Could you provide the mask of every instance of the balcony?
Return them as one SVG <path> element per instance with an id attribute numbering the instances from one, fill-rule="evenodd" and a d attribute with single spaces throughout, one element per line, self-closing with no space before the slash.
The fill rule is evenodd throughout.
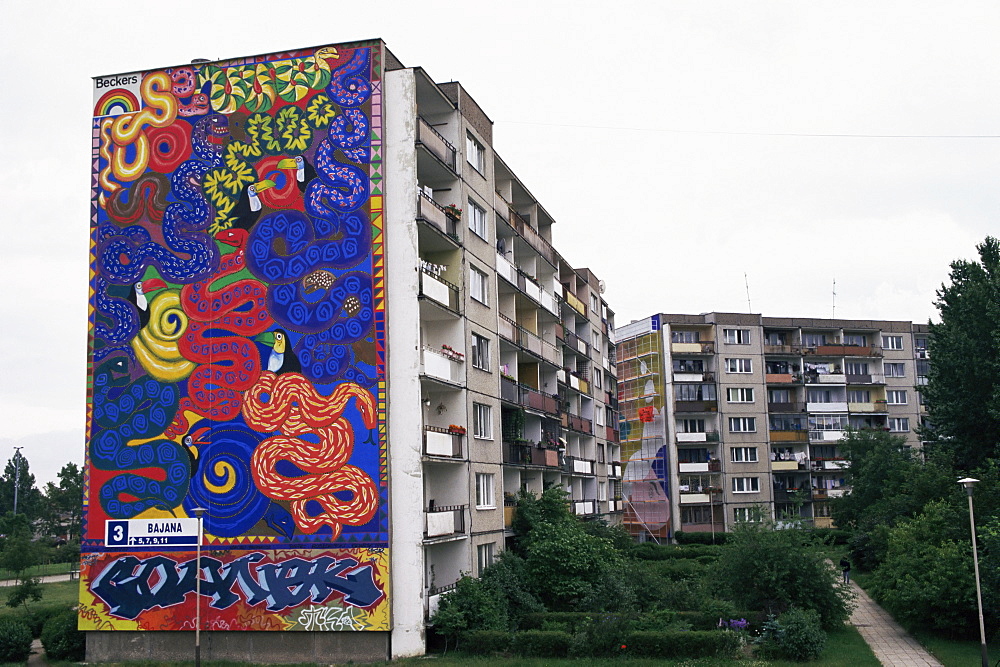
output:
<path id="1" fill-rule="evenodd" d="M 421 193 L 418 198 L 418 217 L 427 222 L 436 228 L 442 233 L 450 237 L 453 241 L 458 242 L 457 227 L 457 221 L 447 213 L 445 209 L 425 193 Z"/>
<path id="2" fill-rule="evenodd" d="M 679 495 L 679 501 L 681 505 L 700 504 L 707 504 L 711 502 L 711 494 L 705 493 L 701 493 L 681 492 Z"/>
<path id="3" fill-rule="evenodd" d="M 671 352 L 674 354 L 714 354 L 714 342 L 694 342 L 690 343 L 676 342 L 671 342 Z"/>
<path id="4" fill-rule="evenodd" d="M 802 347 L 799 345 L 775 345 L 763 344 L 763 351 L 765 355 L 792 355 L 797 356 L 802 354 Z"/>
<path id="5" fill-rule="evenodd" d="M 864 357 L 881 356 L 881 348 L 874 346 L 863 346 L 851 345 L 833 344 L 831 345 L 821 345 L 814 347 L 805 349 L 806 354 L 814 354 L 819 356 Z"/>
<path id="6" fill-rule="evenodd" d="M 612 513 L 623 512 L 625 508 L 625 501 L 620 498 L 608 500 L 608 511 Z"/>
<path id="7" fill-rule="evenodd" d="M 607 473 L 608 477 L 621 478 L 622 474 L 622 464 L 619 462 L 612 462 L 608 464 Z"/>
<path id="8" fill-rule="evenodd" d="M 765 380 L 767 384 L 791 384 L 798 381 L 796 377 L 791 373 L 767 373 L 765 376 Z"/>
<path id="9" fill-rule="evenodd" d="M 774 502 L 794 502 L 809 499 L 809 493 L 808 489 L 785 489 L 773 488 L 773 496 Z"/>
<path id="10" fill-rule="evenodd" d="M 447 353 L 425 346 L 422 350 L 422 362 L 421 373 L 427 376 L 441 380 L 451 384 L 464 385 L 464 379 L 463 358 L 457 353 Z"/>
<path id="11" fill-rule="evenodd" d="M 618 430 L 610 426 L 604 426 L 605 430 L 604 439 L 611 441 L 617 441 L 619 437 L 619 433 Z"/>
<path id="12" fill-rule="evenodd" d="M 424 455 L 429 456 L 463 459 L 463 433 L 458 431 L 440 427 L 430 426 L 425 426 L 423 437 Z"/>
<path id="13" fill-rule="evenodd" d="M 563 337 L 562 339 L 565 345 L 584 356 L 589 356 L 590 347 L 585 341 L 567 328 L 564 328 Z"/>
<path id="14" fill-rule="evenodd" d="M 563 298 L 566 304 L 583 316 L 586 317 L 587 313 L 586 305 L 564 286 L 563 289 Z"/>
<path id="15" fill-rule="evenodd" d="M 425 513 L 425 539 L 429 539 L 460 535 L 465 534 L 465 512 L 468 505 L 454 505 L 452 506 L 428 507 Z"/>
<path id="16" fill-rule="evenodd" d="M 678 473 L 696 473 L 721 472 L 721 461 L 717 459 L 699 462 L 683 461 L 678 462 Z"/>
<path id="17" fill-rule="evenodd" d="M 676 432 L 676 442 L 680 443 L 703 442 L 719 442 L 719 434 L 715 431 L 709 432 Z"/>
<path id="18" fill-rule="evenodd" d="M 439 274 L 424 266 L 420 276 L 420 295 L 436 302 L 440 305 L 455 313 L 460 312 L 458 287 L 441 278 Z"/>
<path id="19" fill-rule="evenodd" d="M 525 385 L 519 385 L 520 404 L 526 407 L 543 412 L 553 414 L 558 413 L 558 401 L 556 397 L 551 395 L 545 394 Z"/>
<path id="20" fill-rule="evenodd" d="M 797 460 L 773 460 L 771 463 L 771 468 L 773 472 L 780 472 L 797 471 L 803 468 Z"/>
<path id="21" fill-rule="evenodd" d="M 809 442 L 809 432 L 805 430 L 769 430 L 769 438 L 771 442 Z"/>
<path id="22" fill-rule="evenodd" d="M 863 403 L 849 403 L 848 406 L 851 413 L 883 413 L 887 412 L 887 404 L 885 400 L 877 400 L 873 402 Z"/>
<path id="23" fill-rule="evenodd" d="M 508 220 L 510 225 L 519 233 L 529 245 L 553 266 L 558 266 L 558 256 L 556 252 L 549 242 L 545 239 L 519 214 L 510 207 Z"/>
<path id="24" fill-rule="evenodd" d="M 715 382 L 715 375 L 711 372 L 673 372 L 673 381 L 686 383 Z"/>
<path id="25" fill-rule="evenodd" d="M 518 383 L 513 379 L 507 377 L 501 376 L 501 399 L 511 403 L 520 403 L 520 392 Z"/>
<path id="26" fill-rule="evenodd" d="M 814 373 L 806 373 L 806 384 L 846 384 L 847 382 L 845 373 L 832 373 L 828 374 Z"/>
<path id="27" fill-rule="evenodd" d="M 675 401 L 675 411 L 688 413 L 707 412 L 718 412 L 718 406 L 717 401 Z"/>
<path id="28" fill-rule="evenodd" d="M 511 285 L 518 286 L 519 273 L 515 265 L 506 259 L 504 255 L 496 252 L 496 268 L 498 275 L 508 281 Z"/>
<path id="29" fill-rule="evenodd" d="M 587 380 L 573 374 L 567 374 L 564 369 L 557 370 L 557 380 L 564 385 L 566 385 L 584 394 L 590 394 L 590 385 Z"/>
<path id="30" fill-rule="evenodd" d="M 848 402 L 806 402 L 806 408 L 808 412 L 818 412 L 825 413 L 844 412 L 848 411 Z"/>
<path id="31" fill-rule="evenodd" d="M 801 402 L 786 402 L 784 403 L 768 403 L 767 410 L 771 413 L 796 413 L 806 411 L 806 405 Z"/>
<path id="32" fill-rule="evenodd" d="M 845 433 L 843 430 L 810 430 L 808 433 L 809 442 L 813 443 L 822 442 L 836 442 L 840 440 L 844 437 Z"/>
<path id="33" fill-rule="evenodd" d="M 508 465 L 527 466 L 534 466 L 550 468 L 560 468 L 559 454 L 557 450 L 540 447 L 533 443 L 527 441 L 509 442 L 504 441 L 503 446 L 503 463 Z"/>
<path id="34" fill-rule="evenodd" d="M 564 412 L 560 415 L 561 425 L 565 428 L 588 434 L 593 434 L 593 429 L 591 420 L 583 418 L 577 415 L 568 412 Z"/>
<path id="35" fill-rule="evenodd" d="M 811 468 L 814 472 L 823 471 L 837 471 L 849 469 L 850 465 L 849 462 L 841 458 L 826 459 L 828 458 L 817 458 L 812 460 L 811 464 Z"/>
<path id="36" fill-rule="evenodd" d="M 575 500 L 571 501 L 572 510 L 575 515 L 580 516 L 592 515 L 597 513 L 597 501 L 594 499 L 587 499 L 583 500 Z"/>
<path id="37" fill-rule="evenodd" d="M 417 142 L 423 146 L 453 172 L 456 170 L 456 149 L 423 118 L 418 118 L 417 129 Z"/>
<path id="38" fill-rule="evenodd" d="M 567 473 L 577 475 L 581 475 L 594 476 L 596 461 L 570 456 L 566 456 L 564 459 L 563 471 Z"/>

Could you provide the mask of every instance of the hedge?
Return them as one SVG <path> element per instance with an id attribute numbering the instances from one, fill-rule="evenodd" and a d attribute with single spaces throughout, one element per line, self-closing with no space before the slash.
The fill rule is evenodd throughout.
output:
<path id="1" fill-rule="evenodd" d="M 567 657 L 572 639 L 572 635 L 566 632 L 531 630 L 515 633 L 512 637 L 510 648 L 515 654 L 526 657 L 557 658 L 563 658 Z"/>
<path id="2" fill-rule="evenodd" d="M 512 642 L 512 637 L 510 633 L 501 631 L 482 630 L 467 633 L 463 635 L 461 648 L 464 652 L 481 655 L 491 655 L 495 653 L 501 653 L 509 650 Z"/>
<path id="3" fill-rule="evenodd" d="M 742 644 L 741 637 L 737 632 L 714 631 L 667 632 L 633 632 L 625 637 L 625 651 L 629 656 L 640 657 L 680 659 L 713 657 L 730 659 L 738 657 Z"/>
<path id="4" fill-rule="evenodd" d="M 542 612 L 527 614 L 522 618 L 521 627 L 526 630 L 536 630 L 541 628 L 545 623 L 552 623 L 565 624 L 570 632 L 576 632 L 578 628 L 588 621 L 588 619 L 592 619 L 599 613 L 593 612 Z"/>
<path id="5" fill-rule="evenodd" d="M 77 612 L 70 608 L 58 614 L 51 616 L 45 623 L 41 633 L 41 640 L 47 657 L 53 660 L 68 661 L 84 661 L 86 644 L 85 633 L 77 629 Z"/>
<path id="6" fill-rule="evenodd" d="M 710 532 L 688 532 L 677 530 L 674 534 L 675 540 L 680 544 L 698 544 L 713 545 L 711 544 L 721 545 L 726 543 L 728 538 L 728 533 L 717 531 L 714 535 Z"/>
<path id="7" fill-rule="evenodd" d="M 656 561 L 678 559 L 696 559 L 707 556 L 716 559 L 721 548 L 719 545 L 706 544 L 660 545 L 653 543 L 642 543 L 631 550 L 630 554 L 634 559 Z"/>

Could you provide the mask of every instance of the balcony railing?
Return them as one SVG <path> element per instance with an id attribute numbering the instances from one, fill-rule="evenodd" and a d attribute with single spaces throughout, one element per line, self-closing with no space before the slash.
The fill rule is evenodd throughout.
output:
<path id="1" fill-rule="evenodd" d="M 710 354 L 714 353 L 714 342 L 707 341 L 705 342 L 693 342 L 689 343 L 683 342 L 671 342 L 671 352 L 683 354 Z"/>
<path id="2" fill-rule="evenodd" d="M 719 435 L 717 431 L 709 431 L 705 432 L 676 432 L 676 441 L 679 443 L 702 442 L 719 442 Z"/>
<path id="3" fill-rule="evenodd" d="M 605 439 L 613 441 L 617 441 L 619 436 L 618 430 L 610 426 L 605 426 Z"/>
<path id="4" fill-rule="evenodd" d="M 872 402 L 850 402 L 848 405 L 850 412 L 859 413 L 882 413 L 887 412 L 887 404 L 885 400 L 877 400 Z"/>
<path id="5" fill-rule="evenodd" d="M 588 434 L 593 434 L 593 429 L 591 420 L 583 418 L 577 415 L 567 412 L 563 412 L 560 416 L 562 427 Z"/>
<path id="6" fill-rule="evenodd" d="M 428 507 L 425 513 L 425 538 L 434 538 L 452 535 L 465 534 L 465 511 L 468 505 L 454 505 L 452 506 Z"/>
<path id="7" fill-rule="evenodd" d="M 791 460 L 773 460 L 771 463 L 771 469 L 775 472 L 784 472 L 804 470 L 808 460 L 804 460 L 801 464 L 799 461 L 793 459 Z"/>
<path id="8" fill-rule="evenodd" d="M 558 450 L 540 447 L 530 442 L 503 442 L 503 463 L 511 465 L 527 465 L 554 468 L 560 468 L 560 459 Z"/>
<path id="9" fill-rule="evenodd" d="M 802 351 L 802 347 L 799 345 L 777 345 L 763 344 L 763 350 L 764 354 L 779 355 L 801 355 Z"/>
<path id="10" fill-rule="evenodd" d="M 844 437 L 845 433 L 843 430 L 810 430 L 808 433 L 809 442 L 835 442 L 840 440 Z"/>
<path id="11" fill-rule="evenodd" d="M 433 300 L 456 313 L 460 311 L 459 302 L 459 288 L 437 275 L 425 267 L 421 270 L 420 291 L 421 295 Z"/>
<path id="12" fill-rule="evenodd" d="M 563 340 L 564 344 L 584 356 L 589 356 L 589 351 L 590 347 L 587 342 L 568 329 L 564 328 Z"/>
<path id="13" fill-rule="evenodd" d="M 417 141 L 423 145 L 429 151 L 449 167 L 454 172 L 456 168 L 456 149 L 423 118 L 418 118 L 417 135 Z"/>
<path id="14" fill-rule="evenodd" d="M 713 400 L 714 401 L 675 401 L 675 412 L 718 412 L 718 402 Z"/>
<path id="15" fill-rule="evenodd" d="M 445 428 L 430 426 L 425 426 L 423 439 L 424 449 L 424 454 L 430 456 L 455 458 L 460 460 L 463 456 L 463 435 Z"/>
<path id="16" fill-rule="evenodd" d="M 449 216 L 444 208 L 425 193 L 421 192 L 418 198 L 418 213 L 419 217 L 436 227 L 440 231 L 448 236 L 457 242 L 458 241 L 457 230 L 457 222 L 453 217 Z"/>
<path id="17" fill-rule="evenodd" d="M 585 304 L 564 286 L 563 289 L 563 298 L 566 303 L 580 314 L 586 317 L 587 313 L 587 309 Z"/>
<path id="18" fill-rule="evenodd" d="M 765 373 L 765 380 L 767 384 L 791 384 L 799 381 L 795 374 L 789 373 Z"/>
<path id="19" fill-rule="evenodd" d="M 769 413 L 796 413 L 805 411 L 806 407 L 804 403 L 800 402 L 793 402 L 773 403 L 769 402 L 767 407 Z"/>
<path id="20" fill-rule="evenodd" d="M 543 393 L 535 389 L 522 384 L 523 385 L 519 385 L 520 395 L 520 403 L 527 407 L 547 413 L 554 414 L 558 412 L 558 401 L 557 397 Z"/>
<path id="21" fill-rule="evenodd" d="M 422 350 L 422 374 L 455 384 L 464 384 L 463 361 L 458 356 L 445 354 L 432 348 L 425 346 Z"/>
<path id="22" fill-rule="evenodd" d="M 514 380 L 505 377 L 501 377 L 501 399 L 513 403 L 520 403 L 520 392 L 518 383 Z"/>
<path id="23" fill-rule="evenodd" d="M 619 462 L 612 462 L 608 464 L 607 473 L 609 477 L 620 478 L 622 475 L 622 464 Z"/>
<path id="24" fill-rule="evenodd" d="M 569 456 L 565 456 L 563 468 L 565 472 L 572 474 L 583 475 L 594 475 L 596 462 L 592 460 Z"/>
<path id="25" fill-rule="evenodd" d="M 597 513 L 597 503 L 596 499 L 586 499 L 582 500 L 575 500 L 571 501 L 573 513 L 579 516 L 582 515 L 589 515 Z"/>
<path id="26" fill-rule="evenodd" d="M 556 252 L 549 242 L 545 239 L 519 214 L 511 208 L 509 211 L 509 223 L 525 240 L 534 249 L 553 266 L 557 266 L 558 262 L 558 256 Z"/>
<path id="27" fill-rule="evenodd" d="M 809 432 L 806 430 L 769 430 L 769 437 L 771 442 L 809 442 Z"/>

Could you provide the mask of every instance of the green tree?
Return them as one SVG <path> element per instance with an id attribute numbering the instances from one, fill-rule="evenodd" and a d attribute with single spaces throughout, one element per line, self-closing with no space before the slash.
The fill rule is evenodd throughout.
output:
<path id="1" fill-rule="evenodd" d="M 29 568 L 38 564 L 41 560 L 42 548 L 32 540 L 31 530 L 27 517 L 19 513 L 18 515 L 8 514 L 1 523 L 7 537 L 0 553 L 0 568 L 14 574 L 15 584 L 7 590 L 7 606 L 12 607 L 22 606 L 28 612 L 28 601 L 39 601 L 43 595 L 38 577 L 29 577 L 24 574 Z"/>
<path id="2" fill-rule="evenodd" d="M 17 481 L 17 513 L 26 515 L 31 521 L 38 518 L 42 508 L 42 496 L 36 485 L 35 478 L 31 472 L 28 459 L 18 451 L 9 459 L 0 480 L 0 514 L 5 514 L 14 511 L 15 485 Z"/>
<path id="3" fill-rule="evenodd" d="M 710 578 L 717 584 L 719 594 L 744 609 L 758 609 L 777 616 L 792 608 L 813 609 L 818 613 L 825 628 L 830 629 L 837 627 L 849 617 L 853 598 L 849 588 L 840 584 L 837 572 L 831 566 L 819 540 L 798 526 L 777 528 L 772 520 L 738 522 L 722 548 L 718 559 L 710 569 Z"/>
<path id="4" fill-rule="evenodd" d="M 927 403 L 935 440 L 934 446 L 950 453 L 958 470 L 971 470 L 980 466 L 989 458 L 1000 456 L 1000 340 L 1000 261 L 1000 241 L 989 236 L 977 247 L 980 261 L 957 260 L 951 263 L 950 282 L 938 290 L 936 304 L 942 322 L 930 326 L 929 348 L 932 360 L 928 385 L 921 391 Z"/>
<path id="5" fill-rule="evenodd" d="M 64 465 L 58 474 L 58 484 L 49 481 L 45 486 L 42 517 L 47 530 L 51 534 L 74 540 L 79 538 L 82 512 L 83 480 L 82 468 L 71 462 Z"/>

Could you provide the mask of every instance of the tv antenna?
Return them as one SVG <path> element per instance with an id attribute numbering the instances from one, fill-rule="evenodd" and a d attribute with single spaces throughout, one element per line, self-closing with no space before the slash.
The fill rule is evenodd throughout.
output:
<path id="1" fill-rule="evenodd" d="M 836 280 L 834 277 L 833 281 L 832 294 L 832 318 L 835 319 L 836 303 Z"/>
<path id="2" fill-rule="evenodd" d="M 750 293 L 747 274 L 746 271 L 744 274 L 748 306 L 748 313 L 752 313 L 752 309 Z"/>

